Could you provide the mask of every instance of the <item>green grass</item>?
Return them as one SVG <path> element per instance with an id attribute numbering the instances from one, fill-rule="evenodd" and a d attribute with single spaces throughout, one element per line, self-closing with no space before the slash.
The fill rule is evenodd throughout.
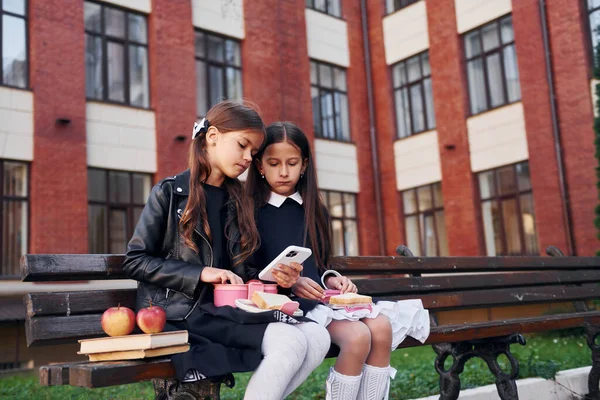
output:
<path id="1" fill-rule="evenodd" d="M 582 335 L 568 336 L 564 337 L 557 334 L 540 336 L 529 336 L 527 346 L 511 345 L 512 352 L 518 358 L 520 365 L 520 378 L 540 376 L 551 379 L 557 371 L 591 365 L 591 353 Z M 57 387 L 40 387 L 34 375 L 0 378 L 0 399 L 35 400 L 142 399 L 153 399 L 153 390 L 150 383 L 144 383 L 97 389 L 88 389 L 65 386 Z M 392 392 L 390 398 L 399 400 L 417 398 L 438 393 L 438 376 L 433 367 L 435 354 L 429 345 L 422 347 L 398 350 L 393 353 L 392 364 L 398 371 L 396 378 L 392 383 Z M 327 360 L 287 399 L 300 400 L 324 399 L 324 384 L 329 368 L 336 360 Z M 482 360 L 476 359 L 468 362 L 461 376 L 462 389 L 491 384 L 495 380 Z M 232 389 L 222 388 L 222 400 L 242 400 L 245 387 L 250 377 L 249 374 L 236 374 L 236 386 Z M 505 371 L 508 365 L 501 363 Z"/>

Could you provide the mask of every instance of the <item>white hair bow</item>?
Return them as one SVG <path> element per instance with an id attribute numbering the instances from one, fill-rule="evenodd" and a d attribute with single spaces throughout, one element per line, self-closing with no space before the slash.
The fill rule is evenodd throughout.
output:
<path id="1" fill-rule="evenodd" d="M 205 118 L 204 118 L 199 122 L 201 123 L 195 122 L 194 124 L 192 138 L 192 140 L 196 138 L 199 135 L 207 132 L 209 125 L 209 121 Z"/>

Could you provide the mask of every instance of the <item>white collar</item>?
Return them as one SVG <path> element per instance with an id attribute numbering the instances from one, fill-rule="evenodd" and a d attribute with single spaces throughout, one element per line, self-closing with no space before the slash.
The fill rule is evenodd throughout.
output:
<path id="1" fill-rule="evenodd" d="M 296 192 L 289 196 L 285 196 L 278 194 L 274 192 L 271 192 L 271 194 L 268 203 L 278 208 L 282 205 L 287 198 L 289 198 L 295 200 L 298 204 L 302 205 L 303 201 L 302 197 L 299 192 Z"/>

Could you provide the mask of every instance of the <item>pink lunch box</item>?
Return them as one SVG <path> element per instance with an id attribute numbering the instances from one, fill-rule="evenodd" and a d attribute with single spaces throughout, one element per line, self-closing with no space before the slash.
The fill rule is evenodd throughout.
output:
<path id="1" fill-rule="evenodd" d="M 225 306 L 227 305 L 235 307 L 235 300 L 240 299 L 252 299 L 252 294 L 256 291 L 262 291 L 268 293 L 277 293 L 277 284 L 264 284 L 259 281 L 251 281 L 246 284 L 214 284 L 214 302 L 215 306 Z"/>

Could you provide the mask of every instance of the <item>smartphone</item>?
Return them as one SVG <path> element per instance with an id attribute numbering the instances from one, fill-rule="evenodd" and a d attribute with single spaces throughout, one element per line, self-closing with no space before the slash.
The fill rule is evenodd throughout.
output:
<path id="1" fill-rule="evenodd" d="M 259 279 L 272 282 L 276 282 L 276 280 L 272 274 L 272 271 L 278 269 L 278 264 L 284 264 L 288 265 L 293 262 L 301 264 L 309 258 L 312 254 L 311 249 L 292 245 L 283 250 L 273 261 L 259 273 Z"/>

